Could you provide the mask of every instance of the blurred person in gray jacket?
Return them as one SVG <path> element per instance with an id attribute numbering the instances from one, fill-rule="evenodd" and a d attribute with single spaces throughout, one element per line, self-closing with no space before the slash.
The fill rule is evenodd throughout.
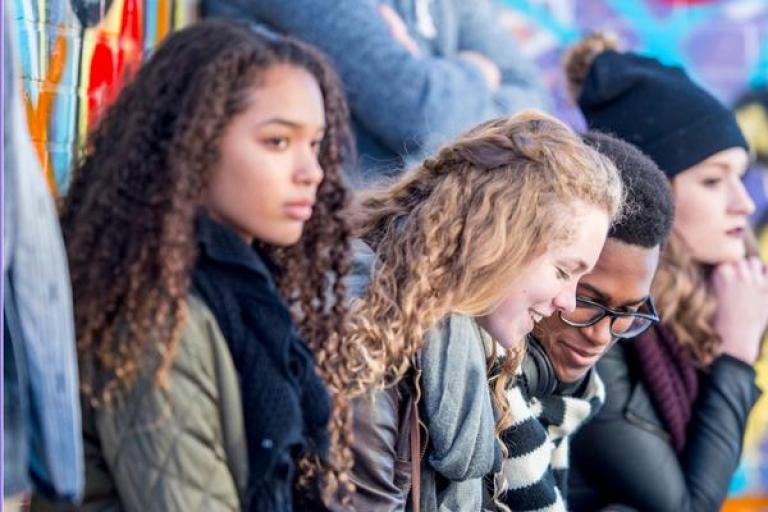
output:
<path id="1" fill-rule="evenodd" d="M 30 139 L 20 93 L 10 20 L 15 18 L 6 2 L 4 27 L 3 106 L 4 185 L 3 202 L 4 225 L 3 236 L 3 348 L 4 352 L 3 375 L 3 510 L 14 511 L 29 492 L 34 490 L 56 501 L 75 502 L 81 497 L 84 483 L 84 474 L 78 375 L 75 350 L 71 290 L 67 262 L 55 207 Z"/>
<path id="2" fill-rule="evenodd" d="M 514 113 L 526 108 L 548 109 L 549 103 L 547 92 L 540 82 L 538 69 L 520 53 L 514 37 L 499 23 L 498 7 L 493 0 L 382 0 L 203 0 L 203 15 L 248 18 L 301 38 L 319 47 L 329 55 L 342 77 L 352 110 L 363 181 L 395 173 L 407 165 L 416 163 L 439 146 L 475 124 L 491 118 Z"/>

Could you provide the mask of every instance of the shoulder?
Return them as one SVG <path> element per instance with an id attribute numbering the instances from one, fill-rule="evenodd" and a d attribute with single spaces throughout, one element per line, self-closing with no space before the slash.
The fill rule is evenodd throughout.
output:
<path id="1" fill-rule="evenodd" d="M 236 370 L 226 341 L 213 314 L 206 304 L 199 297 L 189 294 L 187 302 L 188 312 L 186 324 L 174 356 L 174 367 L 181 370 L 188 369 L 200 370 L 199 378 L 220 380 L 222 376 L 228 375 L 235 376 Z"/>
<path id="2" fill-rule="evenodd" d="M 606 353 L 599 361 L 595 367 L 596 373 L 604 386 L 606 401 L 614 405 L 622 404 L 626 403 L 632 391 L 638 383 L 632 372 L 630 364 L 630 358 L 629 347 L 620 341 Z"/>
<path id="3" fill-rule="evenodd" d="M 245 480 L 246 470 L 244 426 L 236 371 L 225 340 L 211 312 L 199 298 L 189 296 L 186 326 L 173 356 L 173 362 L 163 383 L 157 382 L 150 364 L 128 393 L 118 401 L 95 411 L 94 425 L 98 438 L 100 456 L 107 464 L 126 508 L 135 510 L 149 503 L 169 503 L 173 496 L 184 496 L 185 509 L 193 503 L 210 503 L 215 509 L 230 510 L 236 508 Z M 180 474 L 174 474 L 170 467 L 179 460 L 196 461 L 194 465 L 187 465 Z"/>
<path id="4" fill-rule="evenodd" d="M 649 391 L 640 379 L 634 366 L 630 351 L 629 343 L 635 343 L 639 340 L 632 340 L 627 342 L 620 342 L 609 351 L 600 361 L 596 367 L 598 374 L 603 381 L 605 392 L 605 402 L 597 417 L 597 421 L 620 419 L 626 426 L 631 425 L 633 429 L 640 429 L 660 437 L 666 440 L 668 436 L 652 400 Z"/>
<path id="5" fill-rule="evenodd" d="M 136 412 L 135 404 L 142 404 L 139 409 L 150 415 L 182 410 L 193 404 L 196 410 L 203 408 L 217 409 L 221 407 L 220 399 L 222 394 L 238 390 L 236 370 L 225 339 L 212 313 L 202 300 L 190 294 L 187 301 L 188 311 L 182 334 L 175 347 L 171 364 L 164 382 L 158 382 L 155 375 L 156 361 L 148 361 L 132 387 L 124 396 L 108 407 L 101 409 L 110 416 Z"/>

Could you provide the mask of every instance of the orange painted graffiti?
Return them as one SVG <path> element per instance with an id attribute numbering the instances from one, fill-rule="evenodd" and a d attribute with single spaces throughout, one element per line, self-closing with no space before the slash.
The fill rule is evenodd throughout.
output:
<path id="1" fill-rule="evenodd" d="M 58 193 L 56 182 L 46 145 L 49 140 L 49 128 L 57 92 L 61 82 L 64 72 L 68 49 L 67 40 L 63 33 L 59 33 L 54 44 L 54 48 L 50 57 L 48 70 L 42 81 L 37 98 L 31 98 L 28 92 L 24 96 L 28 124 L 30 133 L 36 152 L 44 170 L 47 182 L 55 197 Z"/>
<path id="2" fill-rule="evenodd" d="M 21 39 L 16 46 L 21 53 L 23 87 L 29 132 L 53 196 L 65 193 L 75 156 L 104 109 L 112 103 L 125 83 L 137 70 L 144 58 L 144 52 L 154 47 L 171 31 L 191 23 L 196 17 L 197 0 L 101 0 L 101 10 L 93 8 L 93 2 L 77 0 L 6 0 L 12 4 L 18 30 L 15 36 Z"/>

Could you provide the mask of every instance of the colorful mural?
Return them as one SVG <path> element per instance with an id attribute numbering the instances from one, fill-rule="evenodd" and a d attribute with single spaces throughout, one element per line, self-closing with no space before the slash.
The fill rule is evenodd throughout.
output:
<path id="1" fill-rule="evenodd" d="M 15 33 L 22 71 L 24 97 L 31 136 L 52 192 L 57 196 L 66 190 L 73 161 L 88 130 L 103 109 L 115 96 L 120 87 L 146 56 L 169 31 L 188 23 L 196 17 L 196 2 L 192 0 L 9 0 L 12 4 Z"/>
<path id="2" fill-rule="evenodd" d="M 763 0 L 597 0 L 586 2 L 571 0 L 503 0 L 508 9 L 504 19 L 521 41 L 526 54 L 540 63 L 556 97 L 558 112 L 578 123 L 579 116 L 565 98 L 560 66 L 563 49 L 591 30 L 608 30 L 617 33 L 628 48 L 657 57 L 665 63 L 683 66 L 699 81 L 725 101 L 731 103 L 748 88 L 768 84 L 768 3 Z"/>
<path id="3" fill-rule="evenodd" d="M 683 66 L 697 80 L 728 104 L 732 104 L 747 90 L 768 86 L 768 3 L 764 0 L 591 0 L 587 2 L 575 0 L 503 0 L 506 6 L 505 21 L 518 37 L 527 56 L 539 63 L 553 94 L 558 115 L 578 127 L 583 127 L 583 119 L 564 95 L 564 82 L 560 66 L 564 48 L 577 41 L 583 34 L 597 30 L 609 30 L 619 35 L 626 48 L 656 57 L 666 63 Z M 731 497 L 726 510 L 768 510 L 768 397 L 763 396 L 752 415 L 745 440 L 743 461 L 731 484 Z M 768 183 L 767 170 L 752 169 L 746 182 L 761 211 L 756 213 L 755 220 L 768 216 L 765 187 Z M 768 394 L 768 348 L 757 366 L 759 384 Z M 768 225 L 759 226 L 764 237 L 768 237 Z"/>

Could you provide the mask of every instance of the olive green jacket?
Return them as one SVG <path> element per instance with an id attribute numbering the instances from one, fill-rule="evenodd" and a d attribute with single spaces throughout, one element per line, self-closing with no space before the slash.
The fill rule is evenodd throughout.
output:
<path id="1" fill-rule="evenodd" d="M 226 342 L 211 312 L 200 299 L 190 296 L 188 324 L 177 347 L 165 390 L 153 383 L 151 371 L 145 371 L 125 398 L 107 408 L 85 409 L 84 416 L 86 483 L 84 502 L 74 510 L 142 512 L 210 512 L 239 510 L 247 479 L 247 450 L 238 377 Z M 35 500 L 32 510 L 53 510 L 51 506 Z"/>

